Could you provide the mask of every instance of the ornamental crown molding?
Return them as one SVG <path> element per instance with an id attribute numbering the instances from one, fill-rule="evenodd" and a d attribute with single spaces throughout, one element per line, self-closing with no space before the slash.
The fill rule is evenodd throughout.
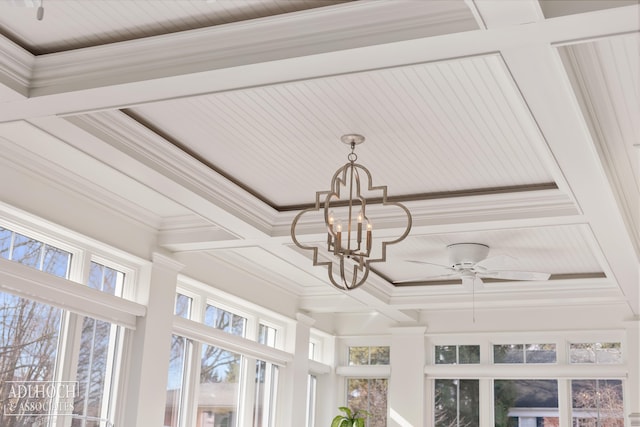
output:
<path id="1" fill-rule="evenodd" d="M 75 123 L 92 133 L 97 132 L 105 133 L 111 137 L 103 140 L 162 174 L 169 177 L 215 204 L 219 207 L 265 233 L 270 233 L 276 211 L 268 205 L 247 192 L 231 181 L 205 165 L 120 111 L 112 111 L 68 118 Z"/>
<path id="2" fill-rule="evenodd" d="M 29 94 L 29 88 L 34 66 L 35 58 L 32 54 L 4 36 L 0 35 L 0 83 L 6 85 L 22 97 L 27 97 Z"/>

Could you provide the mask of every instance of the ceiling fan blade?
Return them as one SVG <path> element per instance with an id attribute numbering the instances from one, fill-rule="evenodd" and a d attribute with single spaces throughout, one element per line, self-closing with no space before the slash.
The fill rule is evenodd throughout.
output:
<path id="1" fill-rule="evenodd" d="M 484 283 L 480 277 L 476 275 L 477 276 L 462 276 L 462 285 L 467 291 L 472 292 L 484 289 Z"/>
<path id="2" fill-rule="evenodd" d="M 423 276 L 416 278 L 407 279 L 395 281 L 391 283 L 400 283 L 417 282 L 421 282 L 434 281 L 452 279 L 460 277 L 458 273 L 451 273 L 451 274 L 432 276 Z"/>
<path id="3" fill-rule="evenodd" d="M 484 271 L 480 274 L 486 278 L 492 278 L 510 280 L 540 281 L 544 281 L 549 279 L 550 275 L 549 273 L 545 273 L 525 271 L 518 271 L 501 270 L 497 271 Z"/>

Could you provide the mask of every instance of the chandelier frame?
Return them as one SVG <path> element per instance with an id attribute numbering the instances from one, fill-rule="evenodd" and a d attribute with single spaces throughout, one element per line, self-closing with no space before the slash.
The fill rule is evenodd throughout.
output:
<path id="1" fill-rule="evenodd" d="M 370 273 L 371 264 L 386 261 L 386 247 L 404 240 L 408 235 L 412 226 L 412 218 L 410 212 L 402 203 L 387 201 L 387 185 L 374 186 L 371 173 L 366 167 L 356 162 L 357 156 L 354 151 L 356 146 L 363 143 L 365 139 L 362 135 L 348 134 L 341 137 L 342 142 L 349 145 L 351 149 L 346 163 L 335 172 L 331 180 L 330 190 L 316 192 L 314 205 L 298 213 L 293 220 L 291 226 L 291 236 L 295 245 L 304 250 L 311 250 L 313 254 L 313 266 L 327 266 L 329 280 L 334 287 L 344 291 L 356 289 L 365 283 Z M 367 198 L 362 195 L 362 177 L 366 179 L 368 193 L 378 191 L 382 192 L 381 206 L 398 206 L 407 216 L 407 225 L 404 231 L 397 239 L 381 242 L 381 257 L 371 258 L 374 240 L 372 223 L 367 215 L 366 209 L 369 204 Z M 323 217 L 327 232 L 326 250 L 332 255 L 337 259 L 326 261 L 319 260 L 319 247 L 303 244 L 296 237 L 295 230 L 301 217 L 307 213 L 318 211 L 323 208 Z M 346 230 L 342 230 L 342 223 L 336 222 L 332 209 L 347 207 Z M 347 278 L 347 264 L 351 264 L 352 272 L 351 279 Z M 340 281 L 336 280 L 333 268 L 337 265 Z M 342 199 L 343 189 L 347 189 L 348 200 Z M 359 208 L 359 212 L 356 217 L 353 210 Z"/>

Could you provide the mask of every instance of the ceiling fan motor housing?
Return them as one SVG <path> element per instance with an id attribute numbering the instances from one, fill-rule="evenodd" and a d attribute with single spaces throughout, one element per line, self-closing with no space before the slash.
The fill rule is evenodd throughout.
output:
<path id="1" fill-rule="evenodd" d="M 453 269 L 462 270 L 472 268 L 473 266 L 487 257 L 489 252 L 489 246 L 477 243 L 455 243 L 447 246 L 449 257 L 449 264 Z"/>

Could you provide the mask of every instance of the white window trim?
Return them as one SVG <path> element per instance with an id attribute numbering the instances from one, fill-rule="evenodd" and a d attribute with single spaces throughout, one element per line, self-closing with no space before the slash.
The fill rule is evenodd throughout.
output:
<path id="1" fill-rule="evenodd" d="M 40 271 L 13 261 L 0 259 L 0 291 L 5 291 L 12 294 L 50 305 L 79 314 L 130 328 L 135 330 L 137 317 L 146 315 L 146 306 L 93 289 L 81 284 Z"/>
<path id="2" fill-rule="evenodd" d="M 272 363 L 281 366 L 285 366 L 293 361 L 293 354 L 261 344 L 253 340 L 233 335 L 204 324 L 177 316 L 174 316 L 173 327 L 173 333 L 193 340 L 202 343 L 215 346 L 238 354 Z"/>
<path id="3" fill-rule="evenodd" d="M 390 365 L 360 365 L 356 366 L 338 366 L 336 369 L 336 374 L 344 377 L 367 378 L 389 378 L 391 374 L 391 369 Z"/>
<path id="4" fill-rule="evenodd" d="M 427 334 L 428 345 L 427 362 L 424 371 L 426 378 L 426 400 L 432 408 L 434 395 L 435 379 L 479 379 L 480 395 L 480 427 L 489 427 L 494 425 L 494 412 L 493 389 L 494 380 L 527 379 L 544 379 L 557 380 L 558 388 L 560 427 L 570 427 L 572 414 L 570 388 L 570 380 L 575 379 L 613 379 L 622 380 L 626 408 L 629 382 L 627 380 L 629 356 L 625 350 L 625 330 L 561 330 L 555 331 L 492 332 L 458 334 Z M 535 344 L 537 343 L 556 343 L 557 363 L 543 364 L 522 363 L 512 364 L 493 364 L 493 345 L 514 344 Z M 570 364 L 569 359 L 569 346 L 570 342 L 620 342 L 623 356 L 622 364 Z M 435 345 L 481 345 L 481 358 L 479 364 L 434 364 Z M 428 416 L 426 427 L 434 427 L 433 416 Z"/>
<path id="5" fill-rule="evenodd" d="M 332 370 L 331 366 L 314 360 L 309 359 L 309 373 L 315 376 L 325 375 L 330 374 Z"/>
<path id="6" fill-rule="evenodd" d="M 276 348 L 284 351 L 287 341 L 287 332 L 295 321 L 279 313 L 273 312 L 258 305 L 220 290 L 184 275 L 178 275 L 177 293 L 193 298 L 191 320 L 203 322 L 206 306 L 211 305 L 247 319 L 247 328 L 245 332 L 247 339 L 257 340 L 258 326 L 261 323 L 276 329 Z"/>
<path id="7" fill-rule="evenodd" d="M 507 379 L 578 379 L 582 378 L 599 379 L 627 379 L 627 369 L 625 365 L 594 365 L 538 364 L 499 364 L 495 365 L 477 364 L 462 364 L 460 365 L 428 365 L 423 372 L 429 377 L 441 379 L 473 379 L 484 378 Z"/>

